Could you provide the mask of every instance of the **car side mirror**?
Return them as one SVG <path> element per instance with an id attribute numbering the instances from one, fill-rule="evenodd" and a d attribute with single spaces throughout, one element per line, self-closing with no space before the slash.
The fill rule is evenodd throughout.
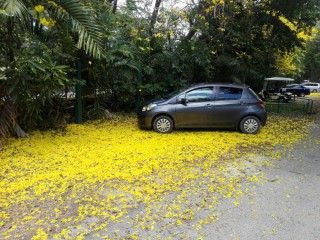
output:
<path id="1" fill-rule="evenodd" d="M 181 104 L 187 104 L 189 102 L 187 98 L 182 98 L 180 101 Z"/>

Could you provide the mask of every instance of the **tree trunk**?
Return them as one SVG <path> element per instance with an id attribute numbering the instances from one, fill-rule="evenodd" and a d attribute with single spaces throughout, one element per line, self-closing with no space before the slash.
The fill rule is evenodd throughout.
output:
<path id="1" fill-rule="evenodd" d="M 114 0 L 113 5 L 112 13 L 115 14 L 116 13 L 118 0 Z"/>
<path id="2" fill-rule="evenodd" d="M 190 29 L 188 33 L 185 38 L 185 40 L 189 41 L 196 33 L 197 31 L 198 30 L 194 29 L 194 26 L 197 25 L 198 21 L 199 21 L 199 17 L 198 17 L 193 21 L 194 22 L 190 21 Z M 204 0 L 200 0 L 199 3 L 197 10 L 198 15 L 203 14 L 205 13 L 204 4 Z"/>
<path id="3" fill-rule="evenodd" d="M 158 14 L 160 5 L 161 4 L 161 0 L 156 0 L 155 5 L 152 16 L 151 17 L 149 32 L 149 33 L 151 37 L 154 33 L 154 26 L 155 26 Z"/>

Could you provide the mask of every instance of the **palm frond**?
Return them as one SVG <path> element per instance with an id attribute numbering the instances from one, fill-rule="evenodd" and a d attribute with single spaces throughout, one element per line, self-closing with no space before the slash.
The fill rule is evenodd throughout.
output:
<path id="1" fill-rule="evenodd" d="M 25 17 L 29 16 L 29 14 L 27 6 L 25 5 L 25 1 L 19 0 L 6 0 L 3 5 L 3 9 L 5 10 L 4 14 L 10 16 L 14 16 L 21 17 L 25 18 Z"/>
<path id="2" fill-rule="evenodd" d="M 94 18 L 92 17 L 91 10 L 81 4 L 79 0 L 73 0 L 65 1 L 59 0 L 61 1 L 55 1 L 61 9 L 62 8 L 65 12 L 67 12 L 72 21 L 73 28 L 77 32 L 79 36 L 78 45 L 79 48 L 83 48 L 86 52 L 96 58 L 100 58 L 103 50 L 103 43 L 101 37 L 101 30 L 99 26 L 96 22 Z"/>

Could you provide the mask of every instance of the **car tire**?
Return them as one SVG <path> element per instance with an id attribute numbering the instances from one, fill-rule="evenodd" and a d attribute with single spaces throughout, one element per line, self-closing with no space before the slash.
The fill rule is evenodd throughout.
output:
<path id="1" fill-rule="evenodd" d="M 166 116 L 158 116 L 153 122 L 153 128 L 156 132 L 161 133 L 171 133 L 173 129 L 173 121 L 170 117 Z"/>
<path id="2" fill-rule="evenodd" d="M 285 102 L 285 98 L 281 97 L 278 99 L 279 104 L 280 103 L 284 103 Z"/>
<path id="3" fill-rule="evenodd" d="M 311 91 L 314 93 L 316 93 L 318 91 L 315 89 Z"/>
<path id="4" fill-rule="evenodd" d="M 305 92 L 304 94 L 303 92 L 299 94 L 299 97 L 304 97 L 305 96 Z"/>
<path id="5" fill-rule="evenodd" d="M 257 117 L 253 116 L 248 116 L 244 118 L 243 118 L 240 123 L 240 130 L 242 133 L 249 134 L 256 134 L 260 131 L 261 127 L 261 125 L 260 121 Z"/>

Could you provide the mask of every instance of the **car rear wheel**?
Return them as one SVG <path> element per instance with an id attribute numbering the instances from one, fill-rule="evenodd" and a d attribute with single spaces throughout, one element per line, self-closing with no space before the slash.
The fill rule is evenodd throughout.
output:
<path id="1" fill-rule="evenodd" d="M 316 93 L 318 91 L 315 89 L 311 91 L 314 93 Z"/>
<path id="2" fill-rule="evenodd" d="M 260 121 L 257 117 L 251 116 L 247 116 L 241 120 L 240 126 L 240 130 L 242 133 L 249 134 L 256 134 L 260 131 L 261 125 Z"/>
<path id="3" fill-rule="evenodd" d="M 304 97 L 305 96 L 305 92 L 304 94 L 303 92 L 299 94 L 299 97 Z"/>
<path id="4" fill-rule="evenodd" d="M 161 133 L 168 133 L 172 132 L 173 128 L 173 122 L 171 118 L 167 116 L 159 116 L 154 120 L 153 124 L 153 128 L 156 132 Z"/>

